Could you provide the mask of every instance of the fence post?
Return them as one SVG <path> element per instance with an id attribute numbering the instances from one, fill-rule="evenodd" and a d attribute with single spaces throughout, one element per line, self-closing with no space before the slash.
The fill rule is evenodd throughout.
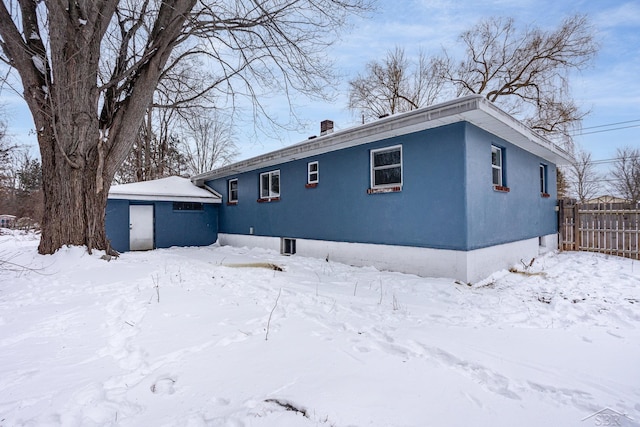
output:
<path id="1" fill-rule="evenodd" d="M 557 217 L 558 222 L 559 244 L 559 250 L 562 251 L 567 250 L 566 243 L 569 239 L 568 238 L 567 220 L 568 210 L 565 206 L 569 203 L 567 198 L 563 198 L 558 200 L 558 219 Z"/>
<path id="2" fill-rule="evenodd" d="M 574 251 L 580 251 L 581 242 L 580 227 L 580 223 L 579 204 L 575 203 L 573 207 L 574 234 Z"/>
<path id="3" fill-rule="evenodd" d="M 564 228 L 564 214 L 563 210 L 564 206 L 563 199 L 557 199 L 557 219 L 558 241 L 558 247 L 559 251 L 564 251 L 564 237 L 565 233 Z"/>

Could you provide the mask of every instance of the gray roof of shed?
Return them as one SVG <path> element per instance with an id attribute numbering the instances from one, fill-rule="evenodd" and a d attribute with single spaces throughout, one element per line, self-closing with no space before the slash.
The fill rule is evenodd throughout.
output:
<path id="1" fill-rule="evenodd" d="M 190 179 L 198 186 L 203 186 L 205 181 L 236 174 L 350 147 L 408 134 L 453 123 L 466 121 L 534 154 L 554 164 L 566 164 L 572 161 L 570 154 L 544 137 L 536 133 L 519 121 L 480 95 L 472 95 L 443 103 L 403 113 L 393 115 L 368 123 L 321 136 L 278 150 L 254 157 L 194 176 Z"/>

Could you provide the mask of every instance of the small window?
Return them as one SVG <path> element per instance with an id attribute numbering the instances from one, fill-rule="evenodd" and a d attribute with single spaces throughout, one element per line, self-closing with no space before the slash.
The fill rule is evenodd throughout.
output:
<path id="1" fill-rule="evenodd" d="M 280 172 L 281 171 L 277 170 L 260 174 L 260 199 L 267 199 L 276 198 L 280 197 Z"/>
<path id="2" fill-rule="evenodd" d="M 204 210 L 204 208 L 203 203 L 197 202 L 173 202 L 173 210 L 180 211 L 200 211 Z"/>
<path id="3" fill-rule="evenodd" d="M 308 177 L 307 184 L 317 184 L 319 181 L 319 163 L 316 161 L 312 162 L 308 162 Z"/>
<path id="4" fill-rule="evenodd" d="M 292 255 L 296 253 L 296 240 L 294 239 L 286 238 L 282 238 L 281 241 L 281 254 L 286 255 Z"/>
<path id="5" fill-rule="evenodd" d="M 398 146 L 390 147 L 371 151 L 371 180 L 372 188 L 381 188 L 400 187 L 402 184 L 402 146 Z"/>
<path id="6" fill-rule="evenodd" d="M 547 165 L 543 164 L 539 164 L 540 184 L 540 191 L 543 195 L 548 193 L 547 182 Z"/>
<path id="7" fill-rule="evenodd" d="M 492 155 L 492 181 L 493 185 L 498 186 L 504 186 L 503 171 L 503 151 L 501 148 L 492 145 L 491 149 Z"/>
<path id="8" fill-rule="evenodd" d="M 234 203 L 238 201 L 238 180 L 236 179 L 232 179 L 228 181 L 228 202 L 230 203 Z"/>

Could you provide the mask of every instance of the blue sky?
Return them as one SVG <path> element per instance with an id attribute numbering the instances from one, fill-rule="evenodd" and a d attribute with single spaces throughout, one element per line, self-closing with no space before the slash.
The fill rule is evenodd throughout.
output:
<path id="1" fill-rule="evenodd" d="M 347 81 L 363 70 L 367 62 L 385 57 L 387 51 L 397 46 L 404 47 L 406 55 L 416 55 L 421 47 L 427 54 L 439 54 L 443 47 L 452 49 L 459 45 L 457 40 L 460 33 L 476 24 L 483 17 L 495 16 L 514 17 L 518 26 L 533 25 L 549 29 L 557 27 L 564 18 L 577 13 L 587 13 L 594 27 L 595 36 L 600 48 L 598 56 L 589 68 L 573 76 L 572 84 L 573 96 L 582 108 L 590 112 L 583 122 L 583 136 L 575 136 L 575 141 L 582 147 L 591 152 L 594 160 L 615 158 L 616 148 L 627 145 L 640 148 L 640 1 L 593 0 L 589 1 L 492 0 L 482 2 L 439 0 L 401 0 L 387 1 L 379 0 L 377 11 L 367 18 L 355 20 L 352 27 L 332 49 L 328 55 L 334 59 L 344 78 L 339 87 L 335 88 L 338 94 L 334 102 L 324 103 L 297 100 L 296 111 L 301 118 L 308 121 L 308 126 L 299 132 L 283 133 L 282 141 L 268 140 L 242 145 L 242 157 L 247 157 L 301 141 L 319 132 L 320 120 L 333 119 L 338 130 L 358 124 L 358 119 L 347 110 Z M 634 120 L 636 122 L 610 126 L 603 126 Z M 611 130 L 626 126 L 635 126 L 625 129 Z"/>
<path id="2" fill-rule="evenodd" d="M 305 124 L 304 128 L 294 132 L 280 132 L 277 136 L 250 138 L 239 132 L 240 160 L 305 140 L 309 136 L 318 134 L 321 120 L 333 119 L 337 130 L 358 124 L 358 119 L 347 108 L 347 81 L 365 68 L 366 62 L 383 58 L 388 50 L 403 46 L 408 56 L 416 55 L 420 48 L 428 54 L 438 55 L 443 47 L 450 49 L 460 45 L 456 41 L 461 32 L 472 27 L 483 17 L 495 16 L 514 17 L 518 26 L 533 25 L 545 28 L 555 28 L 565 17 L 578 13 L 586 13 L 593 24 L 600 51 L 592 66 L 574 76 L 572 83 L 573 95 L 582 108 L 591 112 L 583 122 L 584 135 L 574 138 L 578 144 L 592 153 L 594 160 L 614 158 L 617 147 L 625 146 L 640 147 L 640 1 L 592 0 L 563 1 L 531 0 L 487 0 L 483 2 L 442 0 L 378 0 L 376 11 L 366 17 L 355 19 L 337 42 L 327 53 L 327 57 L 335 61 L 341 80 L 333 90 L 336 95 L 332 102 L 322 102 L 299 98 L 293 100 L 295 113 Z M 10 121 L 10 131 L 17 142 L 36 146 L 35 137 L 28 134 L 33 125 L 28 110 L 21 99 L 5 90 L 2 96 Z M 266 109 L 281 120 L 287 120 L 290 110 L 281 99 L 275 97 L 264 102 Z"/>

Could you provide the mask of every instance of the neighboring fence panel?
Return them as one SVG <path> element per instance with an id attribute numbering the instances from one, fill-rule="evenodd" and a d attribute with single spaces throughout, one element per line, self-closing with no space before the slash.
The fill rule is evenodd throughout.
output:
<path id="1" fill-rule="evenodd" d="M 577 204 L 568 200 L 560 200 L 559 208 L 560 250 L 592 251 L 636 259 L 639 259 L 640 227 L 640 210 L 636 207 L 625 204 Z"/>

